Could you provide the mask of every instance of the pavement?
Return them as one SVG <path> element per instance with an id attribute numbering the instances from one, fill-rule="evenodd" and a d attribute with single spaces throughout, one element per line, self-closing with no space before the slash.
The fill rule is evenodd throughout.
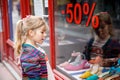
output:
<path id="1" fill-rule="evenodd" d="M 0 80 L 16 80 L 14 77 L 4 65 L 5 64 L 0 63 Z"/>

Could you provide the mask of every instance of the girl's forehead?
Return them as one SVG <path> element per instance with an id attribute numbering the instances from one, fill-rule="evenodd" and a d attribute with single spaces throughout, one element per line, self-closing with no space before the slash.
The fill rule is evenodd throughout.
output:
<path id="1" fill-rule="evenodd" d="M 46 31 L 47 30 L 47 26 L 46 25 L 42 25 L 42 26 L 37 29 L 39 30 Z"/>

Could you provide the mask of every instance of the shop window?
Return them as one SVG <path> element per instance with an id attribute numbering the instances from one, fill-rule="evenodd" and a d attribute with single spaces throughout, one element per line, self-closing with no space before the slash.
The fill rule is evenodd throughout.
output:
<path id="1" fill-rule="evenodd" d="M 20 0 L 8 0 L 8 4 L 9 8 L 8 6 L 9 11 L 9 15 L 10 29 L 10 39 L 14 41 L 14 37 L 16 26 L 17 21 L 20 19 Z"/>
<path id="2" fill-rule="evenodd" d="M 73 0 L 75 1 L 70 0 L 66 0 L 62 1 L 63 0 L 58 0 L 56 1 L 55 2 L 54 8 L 55 16 L 55 33 L 56 55 L 56 66 L 57 70 L 58 70 L 67 76 L 71 78 L 71 80 L 82 80 L 79 77 L 79 75 L 83 72 L 84 72 L 85 69 L 79 70 L 74 70 L 71 66 L 71 71 L 69 67 L 69 70 L 64 67 L 64 64 L 66 64 L 71 61 L 74 57 L 73 58 L 72 53 L 83 53 L 83 52 L 85 48 L 85 46 L 89 39 L 90 40 L 94 35 L 95 34 L 91 32 L 93 32 L 91 28 L 92 28 L 90 24 L 87 28 L 85 24 L 86 22 L 86 20 L 88 16 L 83 15 L 82 17 L 83 17 L 81 24 L 76 24 L 74 21 L 74 20 L 70 22 L 67 21 L 66 17 L 71 16 L 67 14 L 66 13 L 66 12 L 68 8 L 67 9 L 67 4 L 72 3 L 73 5 L 73 6 L 77 3 L 81 4 L 82 6 L 84 2 L 88 2 L 91 8 L 92 3 L 96 0 L 84 0 L 86 1 L 80 0 Z M 93 13 L 99 13 L 97 12 L 103 11 L 105 10 L 107 5 L 103 4 L 103 0 L 98 2 L 102 2 L 100 3 L 96 2 L 97 4 L 95 5 L 97 5 L 94 11 L 96 11 Z M 73 7 L 69 7 L 69 13 L 74 12 L 74 11 Z M 99 10 L 100 7 L 98 7 L 102 4 L 104 5 L 102 7 L 104 8 Z M 120 38 L 119 37 L 118 33 L 114 33 L 117 35 L 116 38 Z M 73 13 L 77 15 L 78 17 L 79 13 Z M 72 63 L 75 65 L 78 63 Z M 113 15 L 117 15 L 115 14 L 113 13 Z M 115 30 L 118 31 L 119 33 L 119 30 Z M 113 6 L 112 10 L 114 8 Z M 69 66 L 68 64 L 67 66 Z M 84 56 L 83 57 L 84 59 Z M 79 64 L 79 61 L 78 62 Z"/>
<path id="3" fill-rule="evenodd" d="M 79 52 L 77 53 L 82 52 L 83 52 L 86 42 L 92 37 L 91 31 L 91 27 L 90 26 L 86 27 L 84 23 L 85 22 L 83 19 L 82 24 L 75 24 L 74 21 L 70 23 L 69 24 L 66 20 L 66 16 L 70 16 L 68 15 L 63 14 L 61 13 L 62 9 L 64 11 L 66 11 L 67 7 L 66 7 L 68 3 L 72 3 L 74 4 L 78 1 L 78 3 L 83 3 L 81 2 L 82 0 L 74 0 L 74 2 L 70 2 L 73 0 L 67 0 L 61 1 L 63 0 L 57 0 L 55 4 L 57 4 L 53 7 L 55 7 L 55 31 L 56 47 L 56 66 L 58 70 L 62 72 L 68 76 L 73 80 L 77 80 L 76 79 L 75 77 L 71 77 L 71 76 L 73 76 L 69 74 L 71 74 L 75 72 L 76 71 L 68 71 L 64 69 L 64 68 L 60 66 L 60 64 L 65 62 L 69 60 L 71 57 L 72 53 Z M 71 11 L 74 9 L 70 8 Z"/>

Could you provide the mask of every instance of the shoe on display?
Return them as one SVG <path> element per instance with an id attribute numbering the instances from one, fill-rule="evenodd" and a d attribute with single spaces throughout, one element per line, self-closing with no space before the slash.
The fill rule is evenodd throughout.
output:
<path id="1" fill-rule="evenodd" d="M 78 52 L 72 51 L 74 52 L 70 55 L 73 56 L 77 56 L 81 54 L 82 53 Z"/>
<path id="2" fill-rule="evenodd" d="M 94 74 L 98 73 L 100 69 L 100 65 L 98 64 L 93 64 L 90 70 L 91 73 Z"/>
<path id="3" fill-rule="evenodd" d="M 103 67 L 99 67 L 99 69 L 97 73 L 95 74 L 99 76 L 100 75 L 103 73 L 103 69 L 105 69 Z"/>
<path id="4" fill-rule="evenodd" d="M 72 62 L 63 68 L 70 71 L 72 71 L 84 69 L 87 69 L 91 66 L 86 63 L 88 63 L 86 59 L 85 61 L 85 55 L 81 53 L 76 57 L 76 58 L 74 62 Z"/>
<path id="5" fill-rule="evenodd" d="M 80 59 L 81 59 L 81 56 L 78 55 L 82 55 L 82 53 L 73 51 L 74 52 L 70 55 L 72 56 L 71 59 L 68 60 L 69 63 L 75 62 Z"/>
<path id="6" fill-rule="evenodd" d="M 70 63 L 67 61 L 63 63 L 62 63 L 58 66 L 63 67 L 64 67 Z"/>
<path id="7" fill-rule="evenodd" d="M 113 75 L 107 78 L 104 79 L 106 80 L 120 80 L 120 76 L 116 74 L 114 75 Z"/>
<path id="8" fill-rule="evenodd" d="M 120 74 L 120 59 L 118 59 L 117 64 L 114 68 L 115 72 L 114 70 L 115 74 Z"/>
<path id="9" fill-rule="evenodd" d="M 112 66 L 108 72 L 105 72 L 98 76 L 101 77 L 97 80 L 104 80 L 109 77 L 115 74 L 115 68 L 113 67 Z"/>
<path id="10" fill-rule="evenodd" d="M 82 59 L 82 55 L 78 55 L 74 61 L 69 64 L 73 65 L 77 65 L 76 66 L 80 64 Z"/>
<path id="11" fill-rule="evenodd" d="M 102 73 L 110 71 L 108 70 L 110 69 L 103 67 L 103 68 Z"/>
<path id="12" fill-rule="evenodd" d="M 113 75 L 116 74 L 120 74 L 120 67 L 111 67 L 109 71 L 109 74 Z"/>
<path id="13" fill-rule="evenodd" d="M 77 56 L 71 56 L 71 57 L 68 61 L 64 61 L 66 62 L 60 64 L 59 66 L 62 67 L 64 67 L 68 65 L 69 64 L 71 63 L 69 62 L 74 62 Z"/>
<path id="14" fill-rule="evenodd" d="M 99 76 L 98 78 L 98 75 L 94 74 L 93 75 L 87 78 L 86 80 L 98 80 Z"/>
<path id="15" fill-rule="evenodd" d="M 73 51 L 73 54 L 72 52 L 71 56 L 69 60 L 64 62 L 65 63 L 62 63 L 58 66 L 63 67 L 64 67 L 68 65 L 69 63 L 74 62 L 78 55 L 80 55 L 80 52 L 77 52 Z"/>
<path id="16" fill-rule="evenodd" d="M 105 74 L 101 76 L 98 80 L 114 80 L 114 78 L 118 77 L 120 74 L 120 68 L 111 67 L 109 71 L 107 72 L 104 73 L 106 74 L 102 73 Z M 119 78 L 115 79 L 115 80 L 119 80 L 117 79 Z"/>
<path id="17" fill-rule="evenodd" d="M 119 58 L 117 62 L 118 66 L 120 66 L 120 60 Z"/>
<path id="18" fill-rule="evenodd" d="M 105 80 L 103 78 L 99 78 L 98 80 Z"/>
<path id="19" fill-rule="evenodd" d="M 93 75 L 91 73 L 90 71 L 87 71 L 81 75 L 80 78 L 86 79 L 87 78 Z"/>
<path id="20" fill-rule="evenodd" d="M 97 80 L 104 80 L 107 74 L 108 76 L 109 72 L 109 71 L 102 73 L 99 75 L 99 79 Z"/>
<path id="21" fill-rule="evenodd" d="M 116 69 L 116 74 L 120 74 L 120 67 L 119 67 L 117 68 Z"/>
<path id="22" fill-rule="evenodd" d="M 109 71 L 109 74 L 115 74 L 116 72 L 116 68 L 115 67 L 111 67 Z"/>
<path id="23" fill-rule="evenodd" d="M 95 64 L 95 59 L 92 59 L 88 61 L 90 64 Z"/>
<path id="24" fill-rule="evenodd" d="M 89 60 L 89 63 L 93 64 L 100 63 L 102 61 L 102 57 L 101 56 L 97 56 L 93 59 Z"/>
<path id="25" fill-rule="evenodd" d="M 100 70 L 102 70 L 100 72 L 103 70 L 100 69 L 100 65 L 98 64 L 93 64 L 88 71 L 87 71 L 80 76 L 80 78 L 87 78 L 95 74 L 99 73 L 99 69 Z M 91 74 L 91 75 L 90 76 L 90 74 Z M 90 80 L 90 79 L 89 78 L 89 80 Z M 91 80 L 92 80 L 92 79 L 91 78 Z"/>
<path id="26" fill-rule="evenodd" d="M 71 64 L 68 64 L 68 65 L 63 68 L 70 71 L 82 70 L 80 69 L 86 69 L 90 68 L 90 65 L 85 65 L 87 64 L 87 60 L 82 60 L 81 59 L 80 64 L 75 64 L 77 65 L 73 64 L 75 65 Z"/>

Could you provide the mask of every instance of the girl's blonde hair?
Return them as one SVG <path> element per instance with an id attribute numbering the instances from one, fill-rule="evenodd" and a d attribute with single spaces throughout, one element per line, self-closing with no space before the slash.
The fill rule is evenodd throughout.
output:
<path id="1" fill-rule="evenodd" d="M 42 18 L 38 16 L 28 15 L 27 17 L 23 18 L 23 19 L 18 21 L 16 27 L 15 43 L 15 53 L 20 54 L 22 47 L 22 45 L 25 41 L 28 35 L 28 31 L 31 30 L 37 29 L 38 28 L 44 25 L 45 25 L 45 29 L 47 29 L 47 26 L 45 22 Z"/>

